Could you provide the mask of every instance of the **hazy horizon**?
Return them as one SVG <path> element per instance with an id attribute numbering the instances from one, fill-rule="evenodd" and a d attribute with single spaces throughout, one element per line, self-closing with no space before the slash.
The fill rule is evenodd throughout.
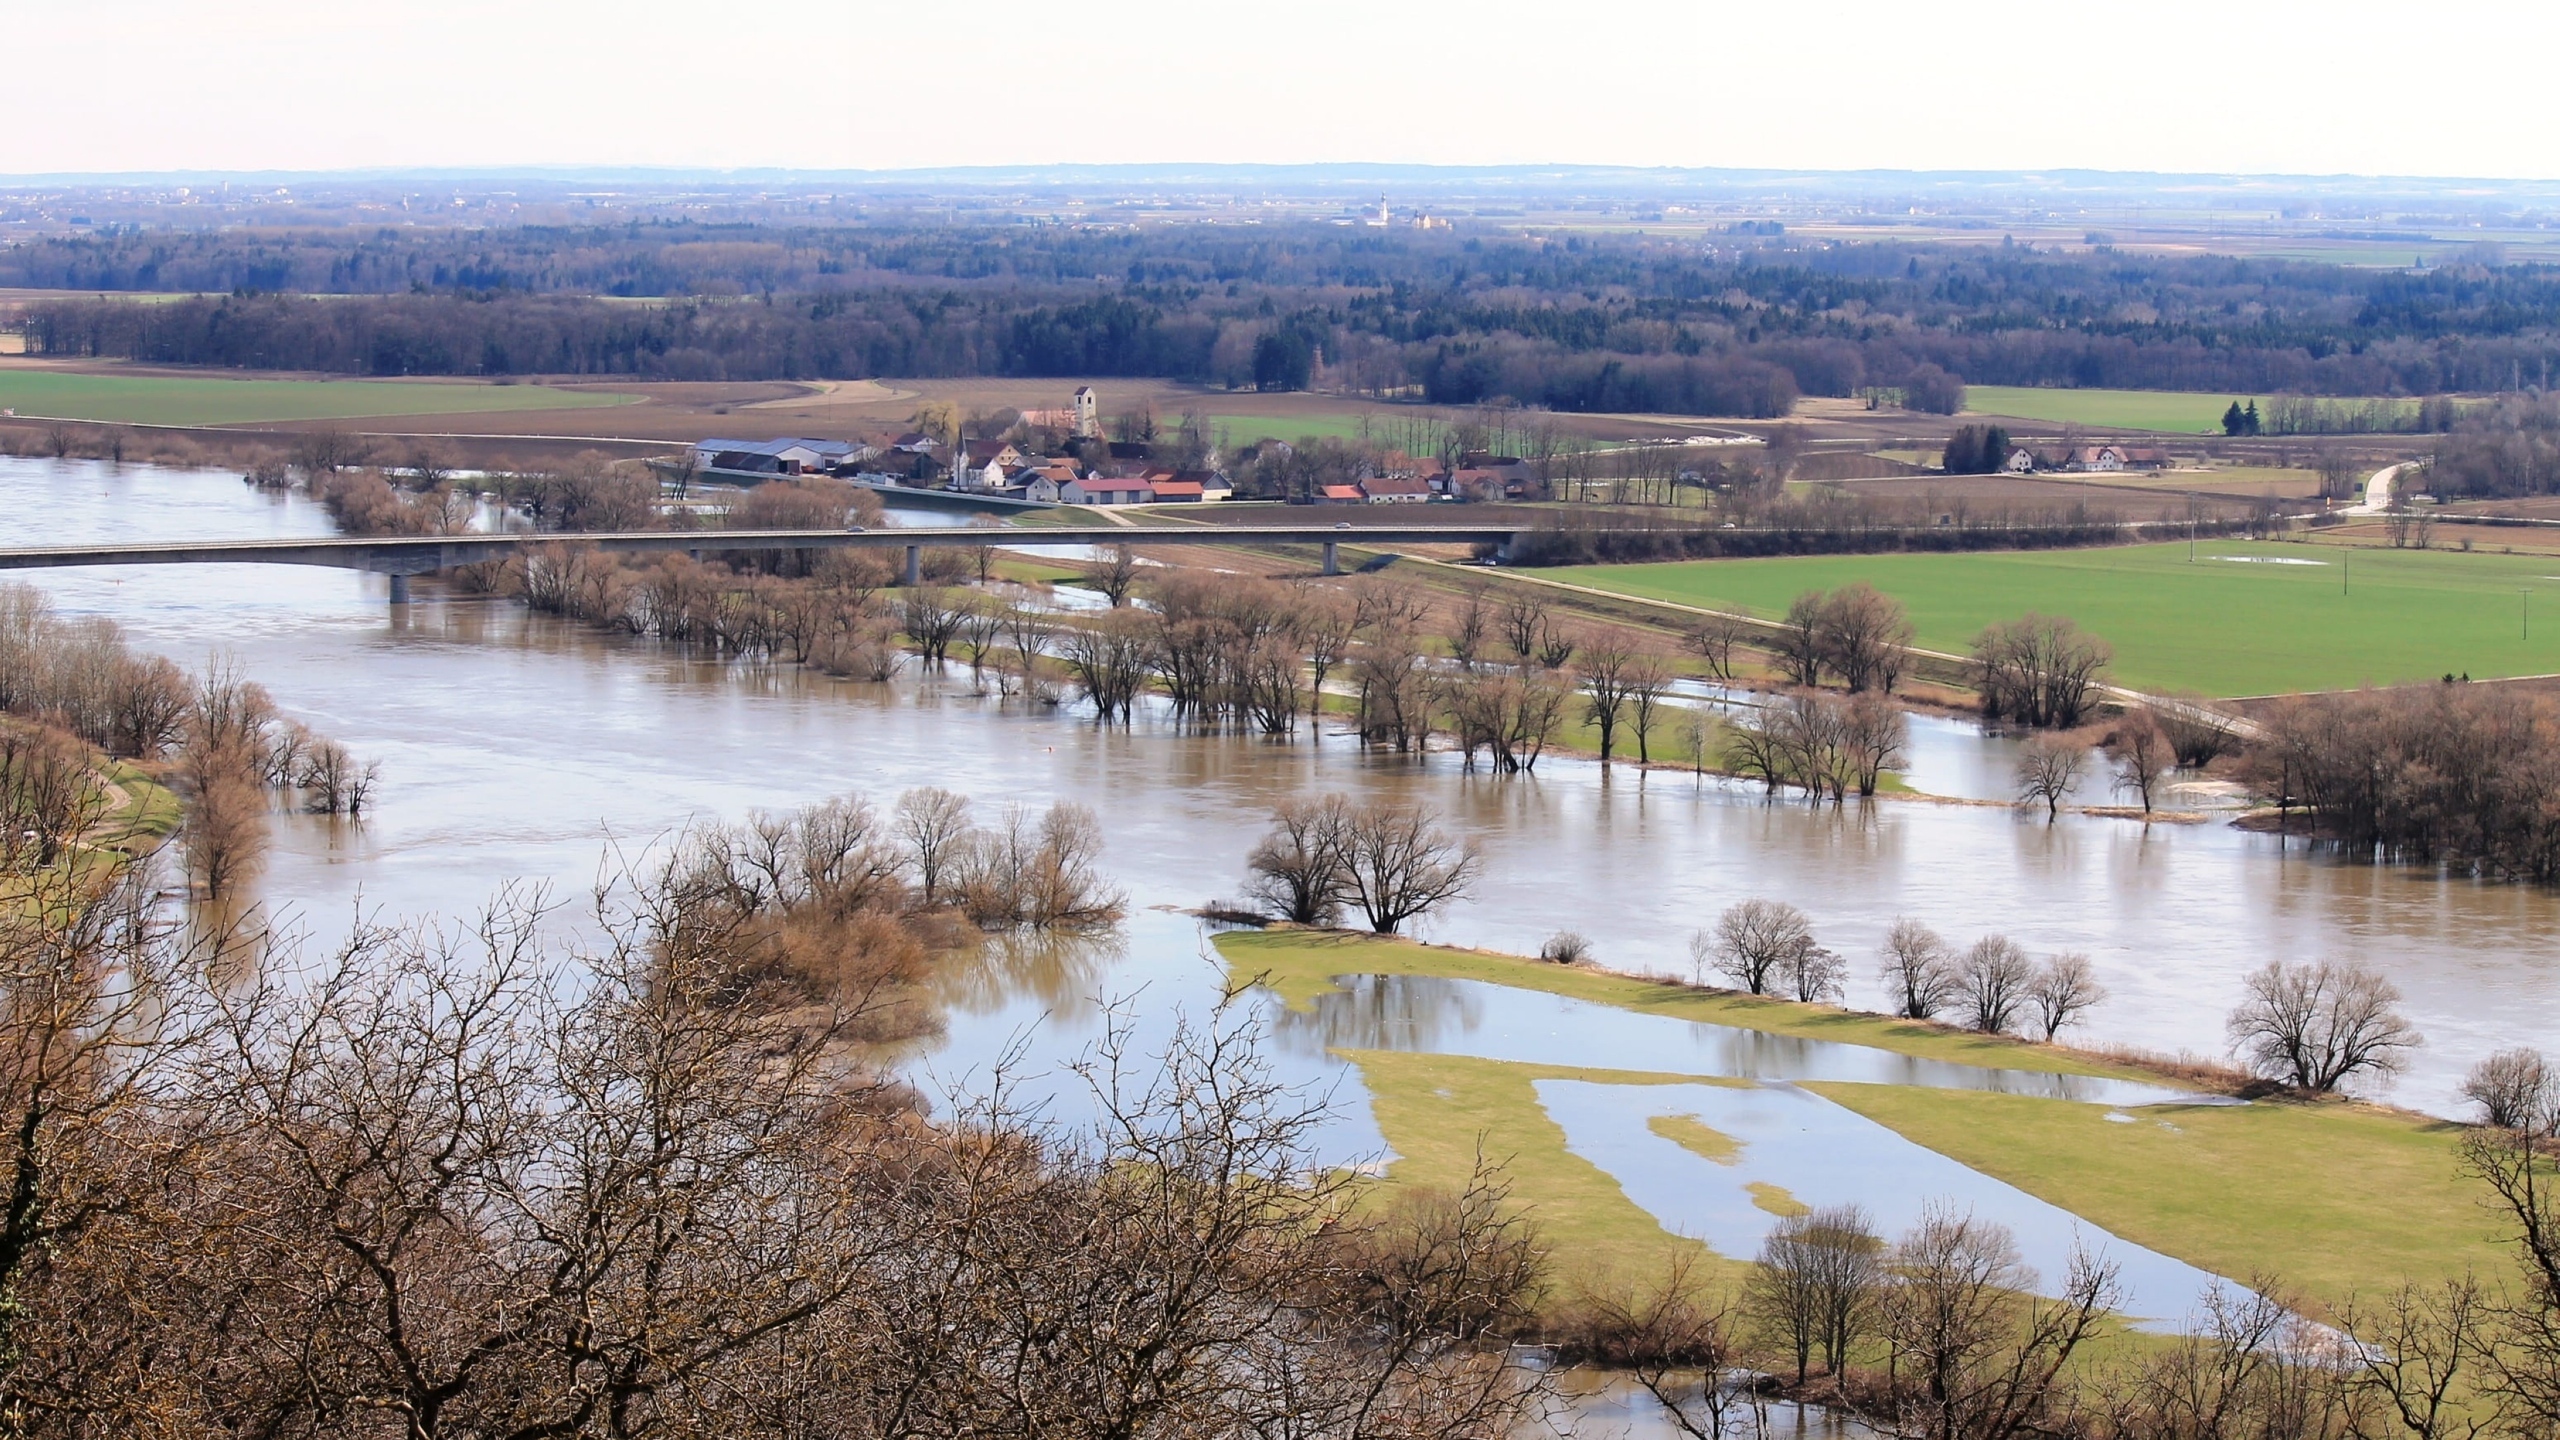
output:
<path id="1" fill-rule="evenodd" d="M 1167 151 L 1215 154 L 1220 162 L 1721 168 L 1763 171 L 2037 172 L 2560 179 L 2539 106 L 2541 58 L 2560 31 L 2550 7 L 2468 0 L 2392 28 L 2303 0 L 2161 0 L 2140 10 L 1975 0 L 1929 12 L 1884 0 L 1842 0 L 1813 24 L 1786 7 L 1606 0 L 1560 25 L 1553 10 L 1512 0 L 1371 5 L 1305 0 L 1283 22 L 1156 0 L 1098 0 L 1070 11 L 1013 0 L 960 0 L 946 7 L 756 0 L 715 13 L 671 0 L 383 0 L 358 8 L 304 0 L 249 0 L 216 10 L 170 0 L 101 7 L 0 0 L 19 66 L 12 98 L 35 122 L 0 133 L 0 175 L 87 176 L 539 167 L 905 171 L 1085 163 L 1164 163 Z"/>

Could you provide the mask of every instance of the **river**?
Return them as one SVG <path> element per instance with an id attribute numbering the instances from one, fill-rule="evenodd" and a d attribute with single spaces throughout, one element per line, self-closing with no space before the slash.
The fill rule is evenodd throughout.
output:
<path id="1" fill-rule="evenodd" d="M 419 603 L 392 613 L 380 578 L 321 568 L 194 566 L 23 573 L 68 612 L 113 617 L 141 644 L 192 665 L 227 650 L 295 716 L 383 766 L 378 809 L 359 824 L 282 816 L 261 890 L 318 937 L 343 927 L 359 907 L 384 915 L 465 914 L 505 883 L 530 877 L 575 898 L 594 882 L 612 839 L 639 846 L 686 823 L 857 790 L 884 802 L 911 785 L 942 784 L 989 807 L 1080 800 L 1105 818 L 1109 869 L 1129 893 L 1133 918 L 1113 943 L 1032 953 L 966 978 L 951 1028 L 924 1063 L 945 1079 L 981 1069 L 1017 1037 L 1034 1065 L 1073 1051 L 1097 1032 L 1096 995 L 1120 996 L 1151 1030 L 1176 1008 L 1204 1005 L 1215 981 L 1197 925 L 1175 912 L 1235 891 L 1262 815 L 1281 798 L 1341 790 L 1429 801 L 1482 842 L 1488 863 L 1475 895 L 1436 923 L 1429 938 L 1522 952 L 1564 927 L 1585 932 L 1604 964 L 1686 973 L 1686 937 L 1734 899 L 1766 895 L 1807 909 L 1825 942 L 1853 958 L 1852 1002 L 1880 1004 L 1871 955 L 1893 917 L 1910 913 L 1962 943 L 1996 928 L 2036 951 L 2087 951 L 2110 993 L 2081 1038 L 2217 1056 L 2242 974 L 2270 959 L 2361 958 L 2397 981 L 2427 1042 L 2389 1098 L 2450 1114 L 2461 1071 L 2485 1053 L 2560 1030 L 2560 909 L 2547 891 L 2347 864 L 2222 824 L 2160 825 L 1899 800 L 1820 811 L 1714 781 L 1550 757 L 1531 779 L 1463 774 L 1453 756 L 1414 764 L 1365 755 L 1339 736 L 1290 744 L 1185 735 L 1151 712 L 1130 729 L 1097 729 L 1073 707 L 1049 711 L 971 694 L 965 673 L 865 686 L 776 667 L 726 664 L 419 584 Z M 0 458 L 0 544 L 326 535 L 327 517 L 303 498 L 255 493 L 227 474 Z M 1914 782 L 1954 792 L 1996 786 L 2004 743 L 1942 720 L 1922 725 Z M 1283 1057 L 1291 1072 L 1341 1086 L 1343 1144 L 1373 1137 L 1354 1077 L 1320 1055 Z"/>

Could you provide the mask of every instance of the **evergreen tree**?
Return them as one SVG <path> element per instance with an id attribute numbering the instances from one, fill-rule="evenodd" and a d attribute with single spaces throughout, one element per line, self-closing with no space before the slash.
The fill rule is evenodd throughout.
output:
<path id="1" fill-rule="evenodd" d="M 2234 437 L 2244 434 L 2247 420 L 2237 399 L 2231 402 L 2222 419 L 2222 426 L 2226 435 Z"/>
<path id="2" fill-rule="evenodd" d="M 1946 474 L 1981 474 L 1995 472 L 2005 462 L 2013 447 L 2004 427 L 1963 426 L 1951 435 L 1942 453 L 1942 468 Z"/>

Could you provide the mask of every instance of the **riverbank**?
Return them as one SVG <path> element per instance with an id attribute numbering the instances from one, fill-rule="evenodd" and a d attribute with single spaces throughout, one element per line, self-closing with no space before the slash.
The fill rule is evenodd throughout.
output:
<path id="1" fill-rule="evenodd" d="M 2325 1316 L 2348 1299 L 2474 1270 L 2495 1274 L 2509 1262 L 2458 1163 L 2460 1125 L 2361 1101 L 2268 1099 L 2238 1106 L 2198 1089 L 2195 1101 L 2125 1109 L 2064 1099 L 1925 1086 L 1808 1080 L 1797 1085 L 1910 1142 L 2063 1210 L 2114 1236 L 2227 1278 L 2265 1277 L 2298 1293 L 2311 1312 Z M 1582 1080 L 1620 1086 L 1750 1086 L 1728 1077 L 1610 1069 L 1605 1049 L 1583 1070 L 1465 1056 L 1350 1047 L 1337 1052 L 1359 1069 L 1394 1159 L 1385 1172 L 1396 1185 L 1452 1185 L 1464 1178 L 1478 1150 L 1508 1163 L 1516 1192 L 1579 1272 L 1627 1277 L 1651 1273 L 1682 1250 L 1699 1250 L 1735 1273 L 1750 1255 L 1708 1253 L 1631 1198 L 1628 1183 L 1581 1154 L 1541 1096 L 1541 1082 Z M 1293 1012 L 1310 1013 L 1343 975 L 1394 975 L 1487 983 L 1658 1016 L 1980 1067 L 2194 1087 L 2195 1070 L 1836 1009 L 1725 993 L 1584 966 L 1558 966 L 1499 953 L 1332 932 L 1272 931 L 1218 937 L 1231 979 L 1267 984 Z M 1654 1131 L 1717 1164 L 1731 1163 L 1745 1147 L 1711 1125 L 1660 1117 Z M 1762 1208 L 1780 1214 L 1791 1196 L 1754 1192 Z"/>

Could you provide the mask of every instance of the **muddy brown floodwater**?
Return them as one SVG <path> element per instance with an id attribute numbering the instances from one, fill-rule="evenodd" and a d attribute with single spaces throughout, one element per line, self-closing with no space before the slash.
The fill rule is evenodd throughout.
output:
<path id="1" fill-rule="evenodd" d="M 393 614 L 382 579 L 322 568 L 191 566 L 23 573 L 68 612 L 113 617 L 141 644 L 193 665 L 226 649 L 294 715 L 383 766 L 378 809 L 360 824 L 281 816 L 262 894 L 323 938 L 357 913 L 465 915 L 506 883 L 531 878 L 580 897 L 606 863 L 609 839 L 640 846 L 688 821 L 860 791 L 884 802 L 911 785 L 945 785 L 989 806 L 1081 800 L 1105 819 L 1109 869 L 1131 895 L 1133 919 L 1112 942 L 1008 948 L 953 986 L 959 1009 L 924 1064 L 937 1077 L 965 1076 L 1018 1039 L 1033 1065 L 1075 1051 L 1098 1031 L 1097 997 L 1114 997 L 1146 1032 L 1207 1003 L 1216 979 L 1197 926 L 1171 911 L 1233 892 L 1264 813 L 1281 798 L 1337 790 L 1430 802 L 1481 841 L 1489 861 L 1476 894 L 1428 932 L 1433 939 L 1528 952 L 1559 928 L 1583 931 L 1606 964 L 1686 973 L 1686 937 L 1734 899 L 1763 895 L 1803 906 L 1828 944 L 1853 958 L 1852 1002 L 1880 1004 L 1872 951 L 1894 916 L 1915 915 L 1961 943 L 1996 928 L 2036 951 L 2087 951 L 2110 993 L 2083 1038 L 2218 1055 L 2242 974 L 2270 959 L 2361 958 L 2396 980 L 2427 1043 L 2390 1098 L 2450 1113 L 2461 1071 L 2490 1050 L 2560 1034 L 2560 904 L 2549 891 L 2353 865 L 2221 824 L 2160 826 L 1899 800 L 1822 811 L 1688 775 L 1551 759 L 1525 780 L 1463 774 L 1454 756 L 1414 764 L 1367 756 L 1339 736 L 1290 744 L 1185 734 L 1152 712 L 1128 729 L 1098 729 L 1074 707 L 1048 711 L 971 694 L 965 671 L 867 686 L 776 668 L 714 663 L 666 644 L 608 635 L 420 583 L 418 603 Z M 0 545 L 328 534 L 327 518 L 305 500 L 257 494 L 227 474 L 0 458 Z M 2003 746 L 1959 723 L 1926 725 L 1916 779 L 1961 788 L 1997 783 Z M 1342 1144 L 1375 1141 L 1355 1079 L 1319 1054 L 1284 1060 L 1294 1075 L 1343 1087 Z"/>

